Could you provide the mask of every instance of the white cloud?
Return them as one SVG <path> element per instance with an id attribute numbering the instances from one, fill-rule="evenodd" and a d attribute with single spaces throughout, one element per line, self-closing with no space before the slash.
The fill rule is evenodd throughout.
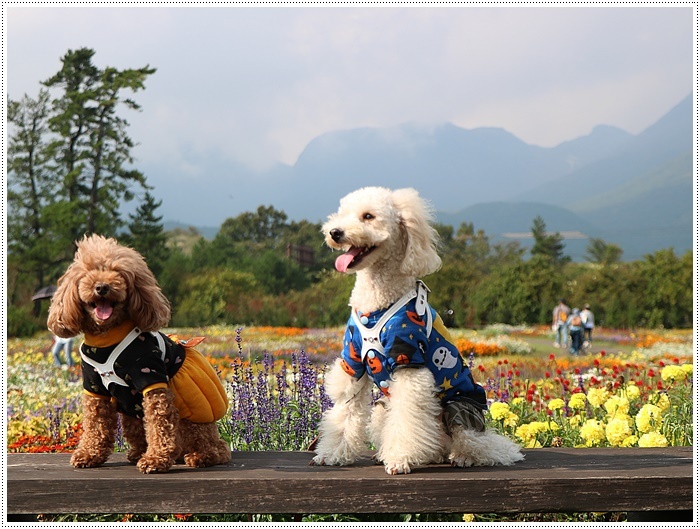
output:
<path id="1" fill-rule="evenodd" d="M 189 153 L 212 154 L 260 168 L 278 161 L 293 163 L 308 141 L 329 130 L 366 126 L 389 126 L 411 121 L 433 123 L 447 120 L 466 127 L 500 126 L 533 144 L 552 145 L 586 133 L 599 123 L 613 124 L 636 134 L 661 116 L 692 90 L 692 62 L 693 16 L 691 8 L 665 7 L 323 7 L 89 7 L 7 7 L 7 83 L 10 98 L 38 92 L 39 83 L 60 69 L 60 57 L 68 50 L 84 46 L 96 49 L 95 64 L 127 68 L 149 65 L 158 69 L 135 99 L 144 106 L 141 115 L 124 115 L 132 124 L 131 135 L 139 144 L 138 157 L 149 162 L 186 166 Z"/>

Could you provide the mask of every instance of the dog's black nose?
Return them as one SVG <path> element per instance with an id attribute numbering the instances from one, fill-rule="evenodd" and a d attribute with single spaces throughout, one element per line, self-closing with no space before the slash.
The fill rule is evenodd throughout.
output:
<path id="1" fill-rule="evenodd" d="M 342 239 L 344 235 L 344 231 L 340 229 L 336 228 L 334 228 L 329 233 L 334 242 L 338 242 Z"/>
<path id="2" fill-rule="evenodd" d="M 109 293 L 110 289 L 110 285 L 103 283 L 99 283 L 95 286 L 95 290 L 98 295 L 103 296 L 104 296 Z"/>

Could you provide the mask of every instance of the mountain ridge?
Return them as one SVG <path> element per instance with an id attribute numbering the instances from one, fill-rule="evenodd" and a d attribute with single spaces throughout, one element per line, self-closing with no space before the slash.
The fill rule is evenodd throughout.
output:
<path id="1" fill-rule="evenodd" d="M 552 147 L 531 146 L 503 128 L 495 127 L 464 129 L 450 123 L 428 126 L 412 123 L 380 128 L 367 127 L 327 132 L 310 141 L 294 165 L 278 164 L 268 171 L 256 172 L 225 160 L 207 156 L 190 161 L 203 176 L 193 183 L 182 177 L 170 176 L 186 188 L 178 200 L 168 188 L 164 197 L 163 218 L 183 221 L 168 212 L 201 211 L 200 218 L 228 218 L 267 204 L 285 212 L 291 220 L 322 221 L 337 208 L 340 197 L 362 186 L 415 187 L 446 218 L 454 218 L 454 223 L 473 222 L 476 230 L 496 224 L 486 215 L 491 204 L 494 216 L 503 215 L 503 207 L 493 205 L 505 203 L 518 220 L 504 232 L 485 233 L 497 239 L 504 233 L 529 231 L 534 214 L 524 225 L 523 215 L 541 212 L 550 231 L 569 231 L 559 224 L 562 215 L 553 215 L 551 223 L 547 219 L 553 205 L 568 210 L 589 237 L 597 237 L 624 248 L 623 260 L 634 259 L 663 247 L 673 246 L 679 251 L 692 248 L 692 99 L 689 95 L 637 136 L 611 125 L 598 125 L 588 134 Z M 651 235 L 665 225 L 675 232 L 674 237 L 652 236 L 645 242 L 645 233 Z M 653 212 L 662 213 L 662 225 L 655 222 Z"/>

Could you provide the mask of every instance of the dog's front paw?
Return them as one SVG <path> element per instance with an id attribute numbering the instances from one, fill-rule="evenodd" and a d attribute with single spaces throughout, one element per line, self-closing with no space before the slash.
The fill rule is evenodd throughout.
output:
<path id="1" fill-rule="evenodd" d="M 387 474 L 392 475 L 403 474 L 407 474 L 411 473 L 411 468 L 409 464 L 406 460 L 401 461 L 385 462 L 385 470 Z"/>
<path id="2" fill-rule="evenodd" d="M 137 462 L 137 469 L 146 474 L 167 472 L 171 468 L 174 463 L 174 460 L 168 457 L 154 456 L 144 456 Z"/>
<path id="3" fill-rule="evenodd" d="M 350 465 L 356 461 L 349 458 L 332 455 L 326 455 L 318 454 L 311 460 L 310 465 L 325 466 L 345 466 Z"/>
<path id="4" fill-rule="evenodd" d="M 71 459 L 71 465 L 76 468 L 92 468 L 97 467 L 103 464 L 106 460 L 106 458 L 100 457 L 95 457 L 95 455 L 86 450 L 82 450 L 78 449 L 72 454 Z"/>

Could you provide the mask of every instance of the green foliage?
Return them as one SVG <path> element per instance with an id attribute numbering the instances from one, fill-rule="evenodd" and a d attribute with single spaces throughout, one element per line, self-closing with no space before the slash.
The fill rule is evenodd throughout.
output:
<path id="1" fill-rule="evenodd" d="M 620 261 L 623 251 L 618 245 L 607 243 L 601 239 L 595 238 L 591 238 L 586 250 L 586 260 L 591 262 L 605 265 L 609 265 Z"/>
<path id="2" fill-rule="evenodd" d="M 9 306 L 7 309 L 7 318 L 6 322 L 7 328 L 7 336 L 13 337 L 16 336 L 24 336 L 22 337 L 32 336 L 41 330 L 45 330 L 45 321 L 33 315 L 31 311 L 28 307 Z"/>
<path id="3" fill-rule="evenodd" d="M 124 90 L 136 92 L 144 88 L 145 79 L 156 70 L 146 67 L 138 69 L 118 70 L 112 67 L 100 69 L 93 64 L 94 49 L 82 48 L 68 51 L 62 58 L 62 69 L 43 83 L 47 87 L 61 90 L 60 95 L 53 102 L 53 114 L 49 120 L 50 128 L 56 135 L 50 146 L 58 176 L 63 179 L 66 195 L 64 199 L 79 206 L 75 211 L 78 215 L 72 219 L 73 240 L 83 232 L 115 235 L 122 222 L 119 214 L 120 202 L 133 199 L 132 183 L 146 188 L 145 177 L 138 171 L 126 167 L 133 162 L 130 151 L 134 144 L 126 133 L 127 121 L 116 113 L 121 104 L 132 111 L 141 109 L 134 101 L 121 95 Z"/>
<path id="4" fill-rule="evenodd" d="M 248 296 L 256 287 L 255 279 L 249 274 L 227 269 L 216 269 L 190 276 L 185 283 L 184 289 L 186 293 L 173 315 L 173 323 L 177 326 L 189 326 L 210 325 L 222 323 L 236 323 L 242 308 L 240 301 Z"/>
<path id="5" fill-rule="evenodd" d="M 163 201 L 156 202 L 154 197 L 146 191 L 143 203 L 139 206 L 134 214 L 129 215 L 130 222 L 128 226 L 128 233 L 121 237 L 123 243 L 129 245 L 141 253 L 155 276 L 159 277 L 168 258 L 170 251 L 167 245 L 168 238 L 164 231 L 162 223 L 162 216 L 156 216 L 155 212 Z"/>
<path id="6" fill-rule="evenodd" d="M 570 261 L 570 257 L 563 255 L 564 248 L 563 237 L 557 232 L 553 234 L 548 234 L 546 230 L 546 226 L 542 217 L 538 216 L 533 220 L 531 231 L 534 239 L 534 244 L 531 250 L 532 257 L 540 255 L 550 259 L 557 264 L 563 264 Z"/>

